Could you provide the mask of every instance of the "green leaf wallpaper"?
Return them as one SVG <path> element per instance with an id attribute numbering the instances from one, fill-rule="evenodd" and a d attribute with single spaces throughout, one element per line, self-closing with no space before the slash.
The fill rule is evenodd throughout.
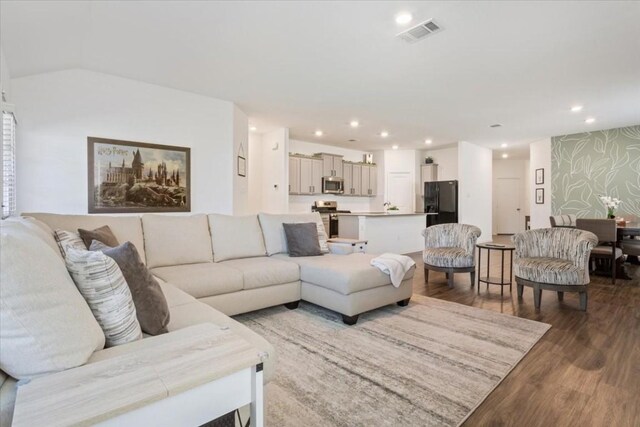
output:
<path id="1" fill-rule="evenodd" d="M 640 125 L 627 127 L 561 136 L 551 138 L 551 207 L 553 215 L 566 214 L 575 214 L 579 217 L 602 218 L 606 217 L 606 211 L 597 196 L 604 195 L 620 198 L 623 202 L 615 215 L 624 217 L 633 216 L 640 218 Z"/>

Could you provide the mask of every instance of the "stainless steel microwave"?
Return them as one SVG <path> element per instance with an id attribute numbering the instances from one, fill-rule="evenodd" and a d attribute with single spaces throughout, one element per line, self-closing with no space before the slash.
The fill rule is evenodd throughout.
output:
<path id="1" fill-rule="evenodd" d="M 344 182 L 343 178 L 329 176 L 331 177 L 322 177 L 322 192 L 326 194 L 344 194 Z"/>

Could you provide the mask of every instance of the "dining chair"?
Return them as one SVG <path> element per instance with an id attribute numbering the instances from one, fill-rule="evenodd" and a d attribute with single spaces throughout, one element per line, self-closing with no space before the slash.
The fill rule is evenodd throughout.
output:
<path id="1" fill-rule="evenodd" d="M 428 282 L 429 270 L 445 272 L 449 288 L 453 288 L 453 281 L 454 273 L 470 272 L 471 285 L 474 286 L 475 280 L 475 247 L 477 239 L 481 234 L 481 229 L 472 225 L 453 223 L 433 225 L 423 230 L 422 234 L 425 239 L 425 247 L 423 254 L 425 282 Z"/>
<path id="2" fill-rule="evenodd" d="M 611 271 L 612 283 L 615 284 L 616 280 L 616 261 L 623 256 L 622 248 L 617 247 L 617 227 L 615 219 L 585 219 L 581 218 L 576 220 L 576 227 L 579 229 L 589 231 L 596 235 L 599 242 L 597 246 L 592 249 L 591 254 L 591 259 L 609 259 L 611 262 Z"/>
<path id="3" fill-rule="evenodd" d="M 564 215 L 550 216 L 550 221 L 551 227 L 576 228 L 576 215 L 572 214 L 567 214 L 569 215 Z"/>

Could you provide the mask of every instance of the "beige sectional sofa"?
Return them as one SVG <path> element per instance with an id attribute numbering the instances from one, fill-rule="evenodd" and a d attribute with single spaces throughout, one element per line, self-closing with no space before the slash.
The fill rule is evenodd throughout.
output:
<path id="1" fill-rule="evenodd" d="M 344 323 L 355 324 L 360 313 L 393 303 L 406 305 L 412 293 L 412 279 L 415 268 L 408 272 L 399 288 L 392 286 L 389 277 L 370 265 L 371 254 L 339 255 L 328 253 L 323 256 L 295 258 L 288 255 L 282 223 L 317 222 L 320 235 L 326 239 L 319 213 L 305 214 L 230 216 L 213 214 L 175 215 L 144 214 L 140 216 L 64 215 L 41 213 L 23 214 L 40 221 L 48 236 L 47 244 L 54 245 L 53 230 L 94 229 L 108 224 L 119 242 L 129 241 L 134 244 L 150 271 L 158 278 L 169 305 L 171 319 L 167 330 L 172 331 L 203 322 L 209 322 L 228 327 L 240 334 L 269 357 L 264 364 L 264 377 L 267 382 L 273 374 L 276 358 L 276 351 L 267 341 L 229 316 L 282 304 L 295 309 L 301 299 L 330 309 L 342 314 Z M 0 371 L 1 426 L 9 425 L 17 382 Z M 90 363 L 127 351 L 126 345 L 98 351 L 89 359 Z"/>

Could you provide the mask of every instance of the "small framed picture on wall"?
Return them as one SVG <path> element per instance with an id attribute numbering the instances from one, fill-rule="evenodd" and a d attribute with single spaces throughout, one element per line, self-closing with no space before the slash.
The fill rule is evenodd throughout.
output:
<path id="1" fill-rule="evenodd" d="M 542 168 L 535 170 L 535 184 L 538 185 L 544 184 L 544 169 Z"/>
<path id="2" fill-rule="evenodd" d="M 536 198 L 535 203 L 538 204 L 544 204 L 544 188 L 537 188 L 536 191 Z"/>

